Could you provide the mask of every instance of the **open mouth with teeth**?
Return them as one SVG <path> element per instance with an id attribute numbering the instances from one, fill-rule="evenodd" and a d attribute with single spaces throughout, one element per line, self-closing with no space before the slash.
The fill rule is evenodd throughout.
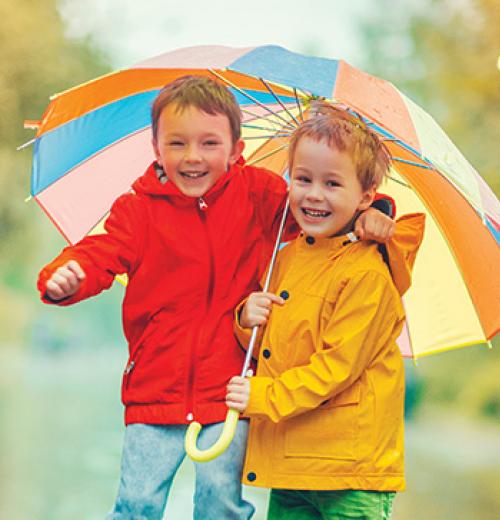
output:
<path id="1" fill-rule="evenodd" d="M 301 208 L 301 210 L 305 216 L 312 218 L 317 219 L 325 218 L 331 215 L 330 211 L 314 209 L 310 208 Z"/>
<path id="2" fill-rule="evenodd" d="M 192 172 L 183 171 L 179 172 L 182 177 L 189 179 L 197 179 L 206 176 L 208 173 L 208 171 L 198 172 Z"/>

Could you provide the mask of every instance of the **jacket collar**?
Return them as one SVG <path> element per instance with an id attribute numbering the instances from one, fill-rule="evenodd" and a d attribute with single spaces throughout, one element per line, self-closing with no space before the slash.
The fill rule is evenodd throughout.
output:
<path id="1" fill-rule="evenodd" d="M 332 259 L 342 254 L 350 248 L 356 240 L 353 242 L 351 233 L 332 237 L 323 237 L 321 238 L 309 236 L 302 231 L 296 241 L 298 249 L 298 252 L 303 252 L 303 254 L 316 254 L 323 255 L 327 258 Z"/>

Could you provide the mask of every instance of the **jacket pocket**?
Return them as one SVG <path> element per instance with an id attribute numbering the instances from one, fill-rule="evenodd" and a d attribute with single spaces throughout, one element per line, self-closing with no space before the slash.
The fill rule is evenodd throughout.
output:
<path id="1" fill-rule="evenodd" d="M 356 447 L 358 439 L 358 408 L 360 400 L 361 387 L 358 383 L 337 396 L 325 402 L 317 408 L 286 421 L 286 425 L 284 441 L 284 457 L 350 460 L 356 460 Z"/>

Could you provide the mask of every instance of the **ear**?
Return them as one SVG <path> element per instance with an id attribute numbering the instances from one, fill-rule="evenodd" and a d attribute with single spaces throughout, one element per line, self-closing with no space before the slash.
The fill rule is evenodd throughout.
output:
<path id="1" fill-rule="evenodd" d="M 159 151 L 158 144 L 155 138 L 152 139 L 152 144 L 155 156 L 157 161 L 160 162 L 161 156 Z"/>
<path id="2" fill-rule="evenodd" d="M 229 157 L 229 164 L 232 165 L 238 160 L 242 153 L 244 149 L 245 145 L 243 139 L 239 139 L 233 146 L 231 153 Z"/>
<path id="3" fill-rule="evenodd" d="M 369 208 L 373 202 L 374 198 L 375 198 L 376 190 L 375 186 L 373 186 L 369 188 L 369 189 L 362 192 L 362 196 L 360 202 L 358 206 L 358 211 L 363 211 Z"/>

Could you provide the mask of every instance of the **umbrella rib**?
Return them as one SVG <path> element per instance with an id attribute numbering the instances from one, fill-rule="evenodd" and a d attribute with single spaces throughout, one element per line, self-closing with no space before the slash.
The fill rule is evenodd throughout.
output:
<path id="1" fill-rule="evenodd" d="M 269 128 L 257 125 L 248 124 L 246 123 L 242 123 L 241 127 L 248 128 L 264 130 L 271 132 L 279 131 L 279 130 L 284 127 L 282 125 L 279 129 L 273 128 Z"/>
<path id="2" fill-rule="evenodd" d="M 395 158 L 393 159 L 398 160 L 401 162 L 407 162 L 408 164 L 417 166 L 428 169 L 433 169 L 434 167 L 431 161 L 430 161 L 419 152 L 415 149 L 406 143 L 402 140 L 396 137 L 387 137 L 386 131 L 381 129 L 381 127 L 373 122 L 366 118 L 363 118 L 366 124 L 372 128 L 377 134 L 381 135 L 381 140 L 387 142 L 393 142 L 399 144 L 403 148 L 411 153 L 429 165 L 427 167 L 419 163 L 412 162 L 406 161 L 402 159 Z"/>
<path id="3" fill-rule="evenodd" d="M 284 126 L 279 122 L 277 122 L 268 118 L 270 117 L 268 113 L 264 115 L 260 114 L 260 115 L 250 111 L 251 110 L 245 109 L 240 107 L 241 112 L 252 116 L 256 119 L 264 119 L 270 123 L 276 125 L 280 125 L 279 128 L 281 128 Z M 272 130 L 276 130 L 278 129 L 274 129 Z"/>
<path id="4" fill-rule="evenodd" d="M 433 168 L 427 165 L 426 165 L 412 161 L 396 157 L 391 157 L 392 160 L 418 167 L 422 168 L 423 169 L 432 170 Z"/>
<path id="5" fill-rule="evenodd" d="M 387 175 L 387 178 L 394 182 L 395 182 L 409 189 L 413 189 L 411 186 L 403 181 L 396 178 L 390 175 Z"/>
<path id="6" fill-rule="evenodd" d="M 34 138 L 21 145 L 16 148 L 16 151 L 19 151 L 25 148 L 26 148 L 31 145 L 36 141 L 36 138 Z"/>
<path id="7" fill-rule="evenodd" d="M 277 128 L 269 129 L 272 131 L 278 131 L 284 128 L 285 126 L 280 121 L 276 121 L 270 118 L 275 115 L 274 113 L 268 114 L 257 114 L 241 107 L 240 108 L 241 112 L 252 116 L 256 119 L 260 119 L 264 120 L 270 124 L 277 125 Z M 286 125 L 286 126 L 290 126 L 291 130 L 296 128 L 290 125 Z"/>
<path id="8" fill-rule="evenodd" d="M 299 110 L 300 118 L 303 123 L 304 119 L 300 101 L 299 100 L 297 93 L 297 88 L 296 90 L 295 86 L 293 90 L 296 103 Z"/>
<path id="9" fill-rule="evenodd" d="M 292 134 L 288 133 L 278 133 L 274 134 L 256 136 L 248 136 L 243 138 L 244 140 L 263 139 L 272 139 L 286 137 L 288 137 Z"/>
<path id="10" fill-rule="evenodd" d="M 212 69 L 208 69 L 211 73 L 220 79 L 246 97 L 256 104 L 284 122 L 288 126 L 294 129 L 294 126 L 290 124 L 291 123 L 278 114 L 274 112 L 265 105 L 233 83 L 228 80 L 221 75 L 216 72 Z"/>
<path id="11" fill-rule="evenodd" d="M 300 124 L 294 116 L 283 103 L 271 88 L 267 82 L 262 78 L 259 78 L 266 88 L 282 107 L 286 112 L 293 120 L 296 124 L 297 126 Z"/>
<path id="12" fill-rule="evenodd" d="M 284 144 L 279 147 L 272 150 L 263 155 L 251 160 L 246 164 L 251 165 L 252 165 L 276 153 L 282 150 L 287 147 L 288 147 L 288 144 Z"/>

